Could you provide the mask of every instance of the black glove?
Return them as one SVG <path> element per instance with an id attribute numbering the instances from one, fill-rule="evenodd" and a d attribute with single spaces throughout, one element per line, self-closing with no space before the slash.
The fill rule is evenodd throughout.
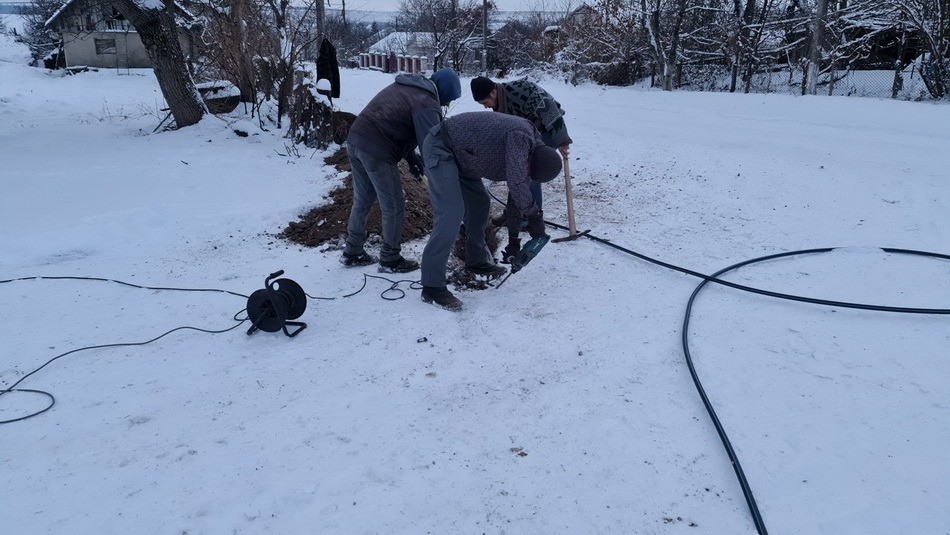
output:
<path id="1" fill-rule="evenodd" d="M 528 232 L 532 239 L 540 238 L 546 235 L 545 226 L 543 219 L 543 215 L 540 212 L 534 216 L 528 218 Z"/>
<path id="2" fill-rule="evenodd" d="M 503 252 L 503 256 L 502 263 L 510 263 L 509 260 L 510 258 L 516 256 L 520 252 L 521 248 L 521 243 L 519 237 L 509 237 L 508 245 L 506 247 Z"/>
<path id="3" fill-rule="evenodd" d="M 417 179 L 421 181 L 423 177 L 424 171 L 420 161 L 409 165 L 408 164 L 408 169 L 411 175 Z"/>
<path id="4" fill-rule="evenodd" d="M 421 181 L 422 179 L 424 171 L 421 158 L 415 150 L 408 152 L 405 158 L 410 174 Z"/>

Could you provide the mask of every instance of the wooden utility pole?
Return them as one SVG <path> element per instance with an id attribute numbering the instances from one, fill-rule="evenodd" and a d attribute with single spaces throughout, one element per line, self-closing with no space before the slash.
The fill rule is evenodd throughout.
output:
<path id="1" fill-rule="evenodd" d="M 317 44 L 318 50 L 324 37 L 326 37 L 326 9 L 325 0 L 315 0 L 314 5 L 315 9 L 316 27 L 317 33 L 315 41 Z"/>
<path id="2" fill-rule="evenodd" d="M 487 75 L 487 46 L 488 24 L 488 0 L 483 0 L 483 27 L 482 38 L 483 36 L 481 55 L 481 70 L 483 74 Z"/>

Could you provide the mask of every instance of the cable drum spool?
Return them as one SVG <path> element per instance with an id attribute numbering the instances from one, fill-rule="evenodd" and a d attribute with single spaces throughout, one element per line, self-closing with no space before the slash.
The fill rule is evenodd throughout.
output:
<path id="1" fill-rule="evenodd" d="M 277 332 L 282 330 L 288 337 L 292 337 L 307 327 L 306 323 L 290 321 L 301 317 L 307 306 L 307 296 L 301 286 L 291 279 L 284 278 L 271 281 L 285 273 L 281 270 L 270 275 L 265 281 L 265 288 L 253 292 L 248 299 L 247 308 L 247 313 L 252 325 L 247 332 L 248 336 L 258 330 L 269 332 Z M 287 325 L 300 327 L 292 332 L 288 331 Z"/>

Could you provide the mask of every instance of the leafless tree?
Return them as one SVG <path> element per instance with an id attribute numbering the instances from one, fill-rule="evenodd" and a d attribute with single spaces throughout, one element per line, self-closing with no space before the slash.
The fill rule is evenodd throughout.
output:
<path id="1" fill-rule="evenodd" d="M 556 32 L 549 32 L 549 43 L 563 42 L 563 47 L 555 56 L 562 69 L 569 72 L 574 83 L 582 78 L 589 78 L 595 82 L 613 85 L 627 85 L 642 75 L 642 69 L 646 57 L 651 56 L 651 50 L 648 44 L 641 10 L 636 3 L 620 0 L 599 0 L 593 4 L 586 4 L 568 14 Z"/>
<path id="2" fill-rule="evenodd" d="M 20 14 L 25 18 L 24 32 L 16 39 L 27 45 L 30 49 L 34 62 L 38 62 L 59 47 L 60 37 L 55 30 L 46 26 L 46 22 L 62 5 L 62 0 L 35 0 Z"/>
<path id="3" fill-rule="evenodd" d="M 884 0 L 893 3 L 902 15 L 902 21 L 918 32 L 925 52 L 922 62 L 922 73 L 929 92 L 935 99 L 950 97 L 950 0 Z"/>
<path id="4" fill-rule="evenodd" d="M 437 69 L 449 65 L 456 69 L 462 69 L 467 51 L 466 41 L 476 35 L 476 31 L 481 29 L 481 3 L 474 0 L 400 0 L 398 15 L 396 22 L 398 31 L 421 32 L 428 34 L 429 45 L 433 51 L 433 68 Z"/>
<path id="5" fill-rule="evenodd" d="M 141 4 L 133 0 L 110 0 L 116 10 L 124 16 L 135 28 L 145 47 L 161 90 L 178 127 L 186 127 L 197 123 L 207 111 L 205 105 L 194 84 L 178 40 L 178 7 L 174 0 L 164 0 L 160 6 L 152 7 L 153 4 Z"/>
<path id="6" fill-rule="evenodd" d="M 502 76 L 514 69 L 531 67 L 539 64 L 543 60 L 545 43 L 544 30 L 552 23 L 543 19 L 538 12 L 537 16 L 524 20 L 510 20 L 488 40 L 487 67 L 491 70 L 495 71 Z"/>
<path id="7" fill-rule="evenodd" d="M 328 14 L 326 18 L 326 36 L 335 46 L 341 58 L 351 58 L 366 50 L 372 44 L 380 39 L 383 31 L 377 22 L 366 23 L 347 16 L 342 12 L 338 14 Z"/>
<path id="8" fill-rule="evenodd" d="M 272 36 L 260 4 L 251 0 L 207 0 L 206 7 L 203 11 L 205 22 L 202 35 L 203 52 L 220 76 L 232 82 L 240 90 L 242 102 L 253 102 L 257 101 L 258 85 L 258 77 L 253 58 L 264 55 L 273 47 L 271 43 Z"/>

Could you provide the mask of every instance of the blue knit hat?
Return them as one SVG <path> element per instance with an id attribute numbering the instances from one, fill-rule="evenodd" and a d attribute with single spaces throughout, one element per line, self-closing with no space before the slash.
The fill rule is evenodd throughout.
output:
<path id="1" fill-rule="evenodd" d="M 429 77 L 437 87 L 440 105 L 446 106 L 451 102 L 461 96 L 461 86 L 459 78 L 456 72 L 449 68 L 444 68 L 434 73 Z"/>

